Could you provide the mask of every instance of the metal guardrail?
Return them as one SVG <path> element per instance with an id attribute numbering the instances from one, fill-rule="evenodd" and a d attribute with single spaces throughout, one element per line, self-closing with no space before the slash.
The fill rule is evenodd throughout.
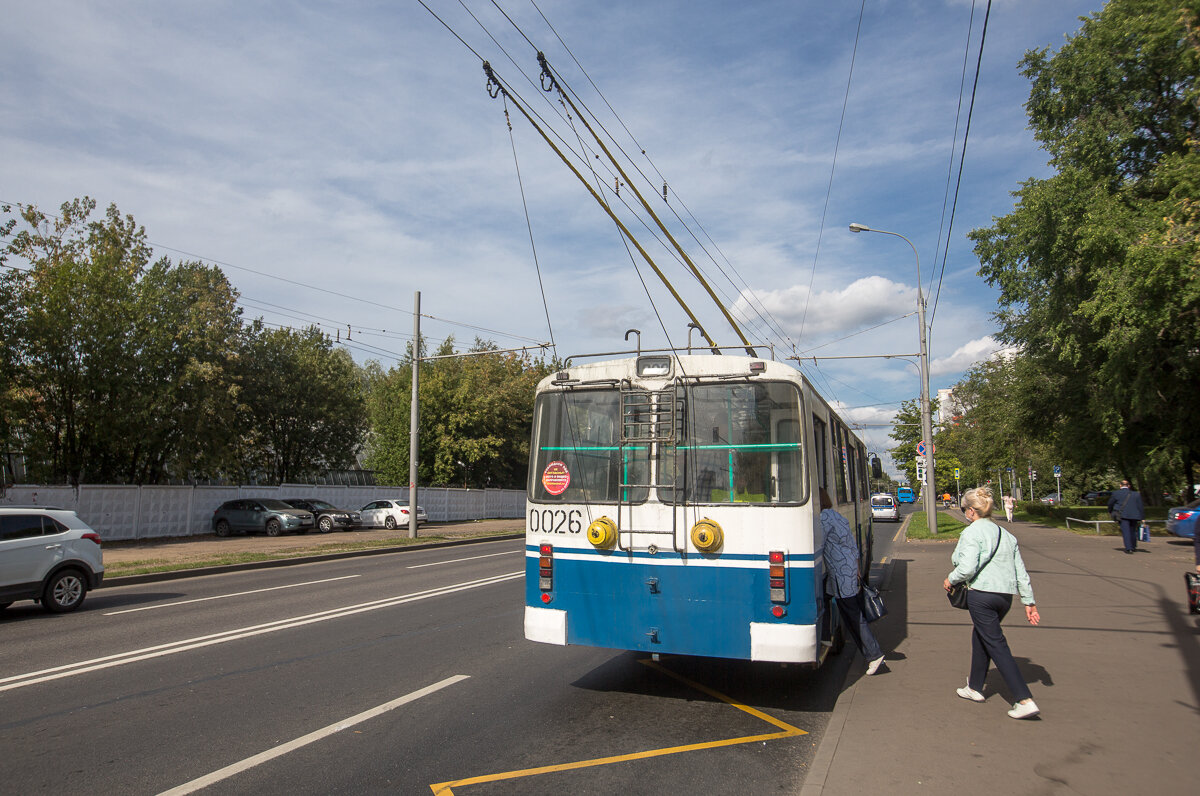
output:
<path id="1" fill-rule="evenodd" d="M 1115 524 L 1117 522 L 1111 519 L 1095 520 L 1088 520 L 1079 518 L 1067 517 L 1066 520 L 1068 530 L 1070 530 L 1072 521 L 1082 524 L 1089 524 L 1094 525 L 1096 534 L 1100 534 L 1100 526 L 1102 523 Z M 1152 523 L 1160 523 L 1165 526 L 1167 520 L 1151 520 L 1147 519 L 1142 521 L 1142 525 L 1149 525 Z"/>

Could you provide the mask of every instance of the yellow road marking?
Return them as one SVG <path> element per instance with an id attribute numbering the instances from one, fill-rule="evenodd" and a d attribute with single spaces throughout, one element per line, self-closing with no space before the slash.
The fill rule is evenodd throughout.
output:
<path id="1" fill-rule="evenodd" d="M 533 768 L 479 776 L 429 785 L 434 796 L 453 796 L 455 787 L 507 780 L 644 759 L 686 752 L 759 742 L 803 735 L 807 732 L 746 705 L 716 691 L 669 670 L 654 661 L 642 659 L 641 663 L 780 729 L 778 732 L 684 745 Z"/>

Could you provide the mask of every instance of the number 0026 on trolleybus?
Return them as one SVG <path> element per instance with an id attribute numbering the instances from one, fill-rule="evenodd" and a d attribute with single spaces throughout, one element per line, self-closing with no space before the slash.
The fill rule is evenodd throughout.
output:
<path id="1" fill-rule="evenodd" d="M 658 353 L 572 365 L 539 383 L 535 405 L 526 522 L 526 637 L 532 641 L 714 657 L 819 664 L 841 634 L 825 593 L 818 488 L 823 487 L 857 532 L 865 576 L 872 549 L 866 450 L 798 371 L 788 364 L 748 357 Z"/>

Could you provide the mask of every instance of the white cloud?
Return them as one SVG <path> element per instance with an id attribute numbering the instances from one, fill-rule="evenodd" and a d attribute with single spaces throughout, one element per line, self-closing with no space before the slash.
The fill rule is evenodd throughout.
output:
<path id="1" fill-rule="evenodd" d="M 931 360 L 930 365 L 930 375 L 941 375 L 962 373 L 977 363 L 999 356 L 1009 356 L 1016 350 L 1005 347 L 990 335 L 981 338 L 969 341 L 958 348 L 950 356 Z"/>
<path id="2" fill-rule="evenodd" d="M 870 276 L 857 279 L 842 289 L 810 291 L 807 285 L 798 285 L 771 291 L 755 291 L 753 298 L 742 295 L 735 306 L 739 312 L 752 313 L 754 308 L 761 305 L 780 323 L 793 339 L 826 337 L 834 334 L 854 331 L 901 316 L 916 305 L 916 289 L 881 276 Z"/>

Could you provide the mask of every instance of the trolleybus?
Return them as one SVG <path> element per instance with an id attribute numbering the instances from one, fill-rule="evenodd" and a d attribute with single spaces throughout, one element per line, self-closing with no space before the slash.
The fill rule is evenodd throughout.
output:
<path id="1" fill-rule="evenodd" d="M 914 503 L 916 498 L 914 491 L 911 487 L 905 486 L 901 486 L 897 488 L 896 496 L 899 503 Z"/>
<path id="2" fill-rule="evenodd" d="M 818 488 L 823 488 L 857 534 L 865 577 L 873 546 L 865 447 L 798 371 L 789 364 L 744 356 L 683 354 L 668 352 L 641 352 L 625 358 L 572 364 L 538 384 L 535 404 L 526 521 L 526 638 L 539 642 L 740 659 L 818 664 L 840 639 L 837 616 L 825 594 Z"/>

